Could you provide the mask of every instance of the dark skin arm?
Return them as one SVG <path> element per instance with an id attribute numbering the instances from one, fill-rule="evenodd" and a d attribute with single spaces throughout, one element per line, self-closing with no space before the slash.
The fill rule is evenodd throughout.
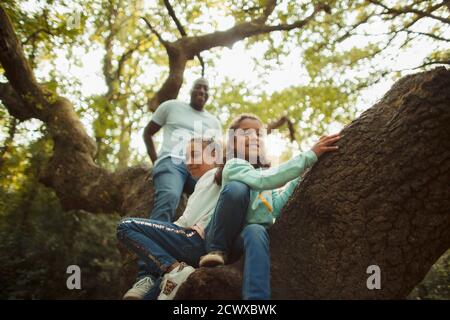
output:
<path id="1" fill-rule="evenodd" d="M 143 136 L 145 144 L 147 149 L 148 155 L 149 155 L 152 162 L 153 163 L 155 163 L 157 156 L 155 147 L 153 139 L 153 135 L 158 132 L 161 128 L 161 126 L 156 123 L 152 121 L 150 121 L 146 127 L 145 127 Z"/>

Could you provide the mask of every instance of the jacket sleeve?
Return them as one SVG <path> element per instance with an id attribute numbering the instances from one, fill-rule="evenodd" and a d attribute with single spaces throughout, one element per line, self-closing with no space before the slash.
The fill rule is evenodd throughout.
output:
<path id="1" fill-rule="evenodd" d="M 223 183 L 230 181 L 239 181 L 248 185 L 251 189 L 259 191 L 277 189 L 281 187 L 290 181 L 300 176 L 305 170 L 309 168 L 317 161 L 317 157 L 313 151 L 307 151 L 296 156 L 279 166 L 265 170 L 260 170 L 256 169 L 248 162 L 244 160 L 235 158 L 227 162 L 223 171 Z"/>
<path id="2" fill-rule="evenodd" d="M 284 190 L 274 190 L 272 194 L 273 208 L 273 214 L 275 218 L 279 217 L 283 208 L 286 204 L 294 191 L 300 180 L 300 177 L 299 177 L 288 183 Z"/>

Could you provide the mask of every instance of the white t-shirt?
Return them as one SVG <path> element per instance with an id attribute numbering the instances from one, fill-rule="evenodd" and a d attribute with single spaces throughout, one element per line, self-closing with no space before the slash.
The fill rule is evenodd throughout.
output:
<path id="1" fill-rule="evenodd" d="M 220 193 L 221 187 L 215 183 L 214 178 L 217 168 L 215 168 L 206 172 L 197 182 L 193 193 L 189 198 L 185 209 L 182 215 L 175 223 L 178 226 L 186 228 L 191 228 L 197 231 L 203 239 L 204 237 L 204 230 L 209 223 L 216 206 Z"/>
<path id="2" fill-rule="evenodd" d="M 201 111 L 197 111 L 187 103 L 177 100 L 168 100 L 160 105 L 153 114 L 152 121 L 161 126 L 163 130 L 163 141 L 160 149 L 158 153 L 158 158 L 156 162 L 169 156 L 183 160 L 185 159 L 186 145 L 189 140 L 193 137 L 203 137 L 220 139 L 221 135 L 221 124 L 219 120 L 211 114 L 205 110 Z"/>

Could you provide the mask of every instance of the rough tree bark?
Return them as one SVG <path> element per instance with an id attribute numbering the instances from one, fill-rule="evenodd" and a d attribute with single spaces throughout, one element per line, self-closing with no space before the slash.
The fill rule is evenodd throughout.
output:
<path id="1" fill-rule="evenodd" d="M 429 268 L 450 245 L 450 72 L 443 67 L 435 70 L 405 77 L 396 84 L 382 100 L 343 130 L 344 137 L 339 144 L 341 148 L 339 153 L 325 156 L 316 164 L 297 189 L 281 219 L 270 229 L 273 298 L 403 298 L 421 280 Z M 20 44 L 4 11 L 0 5 L 0 60 L 9 83 L 0 85 L 0 98 L 10 113 L 21 120 L 35 118 L 44 121 L 54 142 L 53 155 L 42 175 L 42 183 L 55 190 L 64 209 L 81 209 L 92 212 L 118 212 L 123 215 L 145 215 L 151 206 L 153 197 L 149 167 L 140 166 L 109 172 L 94 163 L 95 143 L 87 134 L 69 101 L 46 90 L 38 84 L 23 54 Z M 180 292 L 179 297 L 192 298 L 239 298 L 240 286 L 239 267 L 228 267 L 220 269 L 200 270 L 193 274 Z M 229 31 L 201 37 L 191 54 L 262 32 L 251 23 Z M 382 289 L 371 291 L 366 289 L 366 268 L 373 264 L 380 266 L 382 274 Z M 191 43 L 193 38 L 185 37 L 183 44 Z M 264 26 L 265 32 L 276 27 Z"/>
<path id="2" fill-rule="evenodd" d="M 297 190 L 279 222 L 271 231 L 273 258 L 274 297 L 299 298 L 403 298 L 421 281 L 431 266 L 450 247 L 450 71 L 442 67 L 431 71 L 408 76 L 398 81 L 380 101 L 343 130 L 344 137 L 340 143 L 341 149 L 339 153 L 324 157 L 311 171 Z M 367 290 L 366 283 L 367 277 L 366 270 L 369 265 L 379 265 L 382 276 L 382 290 Z M 295 270 L 293 280 L 289 276 L 289 270 Z"/>

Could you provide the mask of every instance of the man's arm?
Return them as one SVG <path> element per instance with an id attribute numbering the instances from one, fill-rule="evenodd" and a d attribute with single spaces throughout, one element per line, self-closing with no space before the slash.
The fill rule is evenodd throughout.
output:
<path id="1" fill-rule="evenodd" d="M 147 151 L 153 164 L 154 163 L 156 162 L 157 156 L 153 139 L 153 135 L 158 132 L 161 128 L 162 127 L 153 121 L 150 121 L 146 127 L 145 127 L 143 136 Z"/>

